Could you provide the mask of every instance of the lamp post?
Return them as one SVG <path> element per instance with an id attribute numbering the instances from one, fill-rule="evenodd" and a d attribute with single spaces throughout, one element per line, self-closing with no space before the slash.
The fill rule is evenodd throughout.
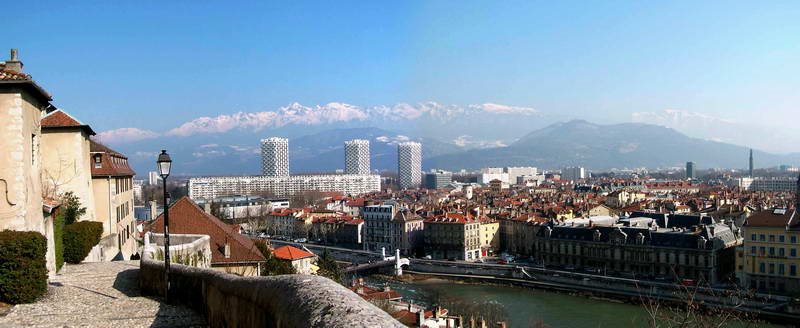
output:
<path id="1" fill-rule="evenodd" d="M 172 162 L 170 157 L 166 152 L 166 150 L 162 150 L 157 159 L 157 168 L 162 179 L 164 208 L 164 238 L 165 260 L 165 297 L 166 303 L 169 303 L 170 279 L 170 253 L 169 249 L 170 245 L 169 240 L 169 218 L 168 205 L 169 207 L 168 199 L 169 197 L 167 191 L 167 177 L 169 176 Z"/>

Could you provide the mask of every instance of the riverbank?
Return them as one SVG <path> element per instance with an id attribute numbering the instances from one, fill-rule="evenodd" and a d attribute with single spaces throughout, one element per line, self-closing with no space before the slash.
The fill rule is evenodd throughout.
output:
<path id="1" fill-rule="evenodd" d="M 650 327 L 651 314 L 636 300 L 600 296 L 589 293 L 563 290 L 548 290 L 529 285 L 524 285 L 495 280 L 487 281 L 482 279 L 412 273 L 399 278 L 385 275 L 374 275 L 369 278 L 375 284 L 386 284 L 401 293 L 404 298 L 425 306 L 431 306 L 436 301 L 432 298 L 449 298 L 459 300 L 489 302 L 502 305 L 508 317 L 509 327 L 524 327 L 538 322 L 554 327 Z M 782 327 L 778 324 L 771 324 L 748 318 L 734 318 L 725 326 L 740 327 Z"/>
<path id="2" fill-rule="evenodd" d="M 567 271 L 551 270 L 532 267 L 522 267 L 446 261 L 415 260 L 411 263 L 413 269 L 404 271 L 413 275 L 418 273 L 456 280 L 474 280 L 490 284 L 501 283 L 565 293 L 574 293 L 585 296 L 610 298 L 633 303 L 655 303 L 672 306 L 684 306 L 686 298 L 691 295 L 693 303 L 705 312 L 720 312 L 724 309 L 735 311 L 749 318 L 757 318 L 770 322 L 782 324 L 794 324 L 800 321 L 800 315 L 783 311 L 782 308 L 792 308 L 791 299 L 783 296 L 756 294 L 739 291 L 714 288 L 698 288 L 667 283 L 597 275 Z"/>

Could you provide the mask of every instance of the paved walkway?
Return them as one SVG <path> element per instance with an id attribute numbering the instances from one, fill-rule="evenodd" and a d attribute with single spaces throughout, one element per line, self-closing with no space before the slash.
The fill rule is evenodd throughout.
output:
<path id="1" fill-rule="evenodd" d="M 0 316 L 0 327 L 107 327 L 122 328 L 145 327 L 206 327 L 205 319 L 201 315 L 186 307 L 167 305 L 151 298 L 143 297 L 139 294 L 137 277 L 139 269 L 138 261 L 87 263 L 76 265 L 66 265 L 58 275 L 50 281 L 47 296 L 35 303 L 14 306 L 6 316 Z"/>

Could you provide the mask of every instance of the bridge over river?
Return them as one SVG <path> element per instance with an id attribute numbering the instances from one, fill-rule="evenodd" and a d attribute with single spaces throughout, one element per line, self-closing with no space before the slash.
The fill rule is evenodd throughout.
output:
<path id="1" fill-rule="evenodd" d="M 393 268 L 394 275 L 402 275 L 403 267 L 407 268 L 411 263 L 409 259 L 400 257 L 399 250 L 395 250 L 395 256 L 386 256 L 385 251 L 381 253 L 377 253 L 368 251 L 329 246 L 305 243 L 298 243 L 280 240 L 269 240 L 273 245 L 278 246 L 289 245 L 309 251 L 317 255 L 321 255 L 326 250 L 337 261 L 352 263 L 352 265 L 343 269 L 344 273 L 355 273 L 386 268 Z M 394 260 L 399 257 L 399 261 Z"/>

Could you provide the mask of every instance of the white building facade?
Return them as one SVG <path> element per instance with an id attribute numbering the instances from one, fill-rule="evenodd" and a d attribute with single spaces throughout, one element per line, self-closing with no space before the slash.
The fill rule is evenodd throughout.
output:
<path id="1" fill-rule="evenodd" d="M 415 188 L 420 185 L 422 178 L 422 153 L 421 144 L 416 142 L 405 142 L 398 144 L 398 183 L 400 188 Z"/>
<path id="2" fill-rule="evenodd" d="M 561 180 L 580 180 L 586 178 L 586 172 L 584 167 L 566 167 L 562 169 Z"/>
<path id="3" fill-rule="evenodd" d="M 353 140 L 345 141 L 345 174 L 359 174 L 364 175 L 370 173 L 370 159 L 369 140 L 357 139 Z"/>
<path id="4" fill-rule="evenodd" d="M 152 186 L 157 185 L 160 178 L 158 174 L 158 172 L 153 171 L 149 171 L 148 174 L 148 184 Z"/>
<path id="5" fill-rule="evenodd" d="M 285 177 L 289 176 L 288 139 L 284 138 L 272 137 L 273 138 L 262 139 L 261 142 L 262 168 L 262 175 L 269 177 Z"/>
<path id="6" fill-rule="evenodd" d="M 238 176 L 216 177 L 199 177 L 189 179 L 188 186 L 189 197 L 193 199 L 212 199 L 223 196 L 238 195 L 252 195 L 267 191 L 277 196 L 290 196 L 304 191 L 337 192 L 347 195 L 355 195 L 377 191 L 380 191 L 380 175 L 330 175 L 310 175 L 277 177 L 263 176 Z"/>
<path id="7" fill-rule="evenodd" d="M 796 190 L 796 179 L 790 177 L 772 178 L 752 178 L 744 177 L 739 179 L 738 180 L 738 185 L 741 189 L 754 191 L 777 192 L 791 192 Z"/>

